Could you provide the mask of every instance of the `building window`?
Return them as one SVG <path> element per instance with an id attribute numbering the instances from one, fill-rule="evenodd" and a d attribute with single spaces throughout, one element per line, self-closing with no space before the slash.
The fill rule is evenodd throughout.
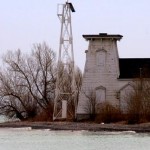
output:
<path id="1" fill-rule="evenodd" d="M 101 86 L 99 87 L 97 87 L 96 90 L 96 103 L 99 104 L 104 103 L 106 99 L 106 88 L 105 88 Z"/>
<path id="2" fill-rule="evenodd" d="M 106 51 L 104 49 L 100 49 L 96 51 L 96 65 L 100 67 L 104 67 L 106 63 Z"/>

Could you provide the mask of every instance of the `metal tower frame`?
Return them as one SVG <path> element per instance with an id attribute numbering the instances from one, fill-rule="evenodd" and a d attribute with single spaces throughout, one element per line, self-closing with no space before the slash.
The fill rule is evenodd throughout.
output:
<path id="1" fill-rule="evenodd" d="M 61 25 L 60 41 L 59 46 L 59 54 L 57 66 L 57 76 L 55 94 L 54 105 L 53 120 L 60 119 L 67 119 L 68 117 L 68 113 L 70 117 L 71 114 L 72 116 L 76 114 L 77 101 L 76 92 L 75 72 L 74 69 L 74 61 L 73 42 L 72 28 L 71 17 L 71 13 L 74 12 L 75 12 L 75 10 L 72 4 L 67 1 L 65 4 L 58 4 L 58 10 L 57 14 L 59 19 L 60 19 Z M 72 71 L 71 72 L 71 88 L 70 92 L 65 91 L 63 87 L 63 78 L 65 75 L 65 71 L 63 70 L 68 68 L 66 67 L 70 67 Z M 73 102 L 75 107 L 75 114 L 73 114 L 70 112 L 69 111 L 69 104 Z"/>

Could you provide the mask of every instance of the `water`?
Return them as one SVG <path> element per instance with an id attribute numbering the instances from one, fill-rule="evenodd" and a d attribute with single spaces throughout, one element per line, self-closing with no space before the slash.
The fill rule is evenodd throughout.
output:
<path id="1" fill-rule="evenodd" d="M 150 148 L 150 134 L 140 134 L 132 132 L 99 132 L 77 131 L 61 131 L 39 130 L 33 130 L 30 128 L 14 129 L 8 128 L 10 129 L 0 129 L 0 150 L 149 150 Z"/>

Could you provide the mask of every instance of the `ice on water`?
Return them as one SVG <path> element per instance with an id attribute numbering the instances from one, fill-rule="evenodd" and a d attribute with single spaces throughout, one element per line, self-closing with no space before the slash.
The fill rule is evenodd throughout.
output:
<path id="1" fill-rule="evenodd" d="M 77 131 L 60 131 L 40 130 L 36 130 L 32 129 L 29 127 L 25 128 L 14 128 L 16 129 L 8 128 L 10 129 L 5 128 L 1 128 L 0 131 L 0 150 L 99 150 L 97 149 L 104 150 L 130 150 L 134 149 L 139 150 L 149 150 L 150 148 L 150 135 L 148 134 L 139 134 L 132 131 L 128 132 L 99 132 Z"/>

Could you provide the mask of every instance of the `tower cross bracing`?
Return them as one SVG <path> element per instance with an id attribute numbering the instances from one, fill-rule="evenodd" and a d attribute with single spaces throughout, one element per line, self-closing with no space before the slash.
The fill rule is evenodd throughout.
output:
<path id="1" fill-rule="evenodd" d="M 59 48 L 59 53 L 57 67 L 57 72 L 56 87 L 55 92 L 54 107 L 53 120 L 60 119 L 65 119 L 69 117 L 73 117 L 75 116 L 76 106 L 77 106 L 76 93 L 75 73 L 74 68 L 74 61 L 73 42 L 72 28 L 71 17 L 71 13 L 74 12 L 75 12 L 75 10 L 72 4 L 67 1 L 65 4 L 58 4 L 58 10 L 57 14 L 59 19 L 60 19 L 61 27 L 60 39 Z M 69 74 L 71 80 L 67 79 L 70 81 L 70 89 L 69 91 L 64 87 L 66 75 L 66 71 L 68 71 L 69 69 L 70 74 L 70 76 Z M 75 111 L 73 112 L 71 111 L 69 107 L 70 107 L 70 103 L 72 105 L 73 103 Z"/>

